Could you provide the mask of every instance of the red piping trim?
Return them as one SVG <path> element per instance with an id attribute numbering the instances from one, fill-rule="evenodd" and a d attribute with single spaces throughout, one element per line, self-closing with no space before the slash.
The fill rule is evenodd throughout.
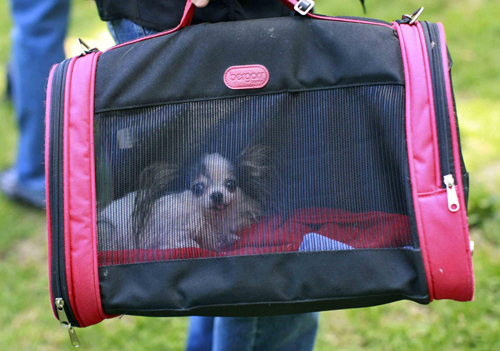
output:
<path id="1" fill-rule="evenodd" d="M 437 23 L 441 38 L 441 50 L 443 62 L 444 74 L 450 123 L 453 147 L 454 160 L 457 194 L 460 202 L 461 210 L 461 222 L 464 242 L 465 256 L 469 273 L 467 277 L 469 290 L 470 291 L 469 300 L 473 300 L 474 288 L 474 279 L 472 261 L 470 249 L 470 238 L 469 233 L 464 194 L 462 190 L 463 188 L 463 182 L 460 161 L 460 147 L 458 143 L 457 127 L 455 120 L 455 115 L 452 91 L 450 78 L 448 74 L 449 70 L 448 54 L 446 44 L 446 38 L 444 28 L 441 23 Z"/>
<path id="2" fill-rule="evenodd" d="M 406 125 L 407 147 L 410 174 L 412 186 L 412 193 L 417 227 L 427 281 L 430 301 L 433 301 L 434 297 L 434 287 L 429 262 L 429 255 L 427 247 L 419 202 L 417 180 L 415 166 L 413 163 L 414 158 L 411 122 L 412 113 L 411 98 L 411 80 L 409 70 L 408 59 L 406 49 L 405 37 L 400 26 L 397 22 L 393 22 L 393 28 L 397 31 L 401 47 L 405 78 L 406 100 Z"/>
<path id="3" fill-rule="evenodd" d="M 381 26 L 389 28 L 393 28 L 391 25 L 383 23 L 372 22 L 368 21 L 357 20 L 345 18 L 341 18 L 331 17 L 313 14 L 308 12 L 308 16 L 312 18 L 323 20 L 335 21 L 340 22 L 345 22 L 363 24 L 374 25 Z"/>
<path id="4" fill-rule="evenodd" d="M 96 68 L 99 56 L 103 53 L 99 52 L 94 55 L 92 65 L 90 86 L 90 111 L 89 115 L 90 133 L 89 137 L 90 143 L 90 161 L 91 187 L 92 209 L 92 236 L 93 240 L 92 247 L 93 267 L 94 297 L 96 304 L 97 315 L 103 319 L 114 317 L 112 316 L 106 315 L 103 311 L 100 292 L 98 269 L 97 237 L 96 222 L 97 222 L 96 195 L 95 164 L 94 129 L 94 109 L 95 99 L 94 101 Z"/>
<path id="5" fill-rule="evenodd" d="M 47 87 L 46 102 L 45 129 L 45 175 L 46 197 L 47 228 L 48 248 L 48 270 L 50 299 L 51 303 L 50 303 L 54 316 L 58 318 L 54 305 L 54 297 L 52 289 L 52 242 L 51 219 L 49 181 L 49 166 L 50 134 L 50 117 L 51 97 L 53 77 L 54 72 L 57 65 L 53 65 L 50 71 L 48 83 Z"/>
<path id="6" fill-rule="evenodd" d="M 79 316 L 77 307 L 74 298 L 74 290 L 71 266 L 72 268 L 72 257 L 71 253 L 72 249 L 71 243 L 70 218 L 70 213 L 68 204 L 70 203 L 69 170 L 69 161 L 70 139 L 68 136 L 69 130 L 70 105 L 68 102 L 70 101 L 71 95 L 72 73 L 78 57 L 73 57 L 68 66 L 66 74 L 65 91 L 64 117 L 63 136 L 63 186 L 64 208 L 64 222 L 65 258 L 65 264 L 66 280 L 69 299 L 69 303 L 74 315 L 77 320 L 79 325 L 84 325 L 84 324 Z"/>
<path id="7" fill-rule="evenodd" d="M 181 21 L 178 26 L 170 30 L 163 32 L 158 33 L 153 35 L 144 37 L 131 41 L 117 45 L 106 50 L 105 52 L 125 46 L 131 44 L 161 36 L 170 34 L 175 32 L 189 25 L 190 24 L 194 14 L 194 5 L 192 5 L 191 0 L 187 0 L 183 15 Z"/>
<path id="8" fill-rule="evenodd" d="M 431 120 L 430 126 L 432 131 L 433 149 L 435 165 L 435 178 L 436 182 L 435 184 L 437 188 L 441 188 L 442 183 L 441 174 L 441 169 L 437 129 L 436 114 L 435 107 L 434 94 L 432 80 L 432 76 L 429 59 L 429 54 L 427 50 L 427 45 L 424 32 L 421 23 L 417 22 L 417 26 L 418 32 L 420 39 L 420 46 L 422 50 L 423 59 L 426 75 L 427 86 L 429 101 L 430 109 L 429 109 Z"/>
<path id="9" fill-rule="evenodd" d="M 174 33 L 183 28 L 190 25 L 194 14 L 195 5 L 192 5 L 191 0 L 187 0 L 183 15 L 179 24 L 179 25 L 172 29 L 152 35 L 144 37 L 117 45 L 106 50 L 103 52 L 107 52 L 127 45 L 154 38 Z M 382 26 L 389 28 L 394 28 L 388 24 L 366 21 L 343 18 L 337 18 L 325 16 L 317 15 L 310 12 L 306 15 L 315 19 L 334 21 L 374 25 Z M 284 4 L 292 10 L 294 10 L 294 5 L 298 2 L 294 0 L 281 0 Z"/>

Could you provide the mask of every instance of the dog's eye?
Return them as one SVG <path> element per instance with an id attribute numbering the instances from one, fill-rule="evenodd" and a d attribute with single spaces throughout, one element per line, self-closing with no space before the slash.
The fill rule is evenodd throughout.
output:
<path id="1" fill-rule="evenodd" d="M 226 187 L 229 192 L 234 192 L 236 190 L 237 186 L 236 180 L 228 179 L 225 184 Z"/>
<path id="2" fill-rule="evenodd" d="M 205 189 L 205 184 L 201 183 L 196 183 L 198 184 L 193 185 L 191 189 L 194 195 L 198 197 L 200 197 L 203 193 Z"/>

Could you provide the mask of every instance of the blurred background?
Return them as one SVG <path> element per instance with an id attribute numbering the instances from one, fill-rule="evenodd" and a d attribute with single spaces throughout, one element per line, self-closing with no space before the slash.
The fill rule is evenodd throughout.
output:
<path id="1" fill-rule="evenodd" d="M 444 23 L 450 52 L 454 61 L 453 76 L 465 162 L 471 176 L 469 211 L 471 239 L 475 241 L 474 266 L 476 281 L 475 301 L 468 303 L 441 301 L 425 306 L 405 301 L 377 307 L 322 313 L 319 332 L 315 350 L 321 351 L 332 350 L 500 350 L 500 56 L 500 0 L 404 0 L 366 0 L 367 12 L 365 16 L 357 0 L 316 0 L 316 14 L 363 16 L 392 21 L 424 5 L 425 11 L 419 19 Z M 67 331 L 59 327 L 50 309 L 47 270 L 46 220 L 43 212 L 11 202 L 0 195 L 0 350 L 71 350 Z M 183 350 L 185 341 L 187 318 L 145 318 L 125 316 L 77 331 L 85 350 Z M 68 57 L 80 54 L 75 40 L 79 36 L 90 45 L 103 49 L 114 45 L 105 24 L 99 20 L 94 2 L 87 0 L 72 0 L 70 27 L 65 47 Z M 14 161 L 18 134 L 11 104 L 7 99 L 0 97 L 0 169 L 7 169 Z M 9 58 L 11 21 L 8 0 L 0 0 L 0 96 L 5 96 L 6 74 L 5 69 Z"/>

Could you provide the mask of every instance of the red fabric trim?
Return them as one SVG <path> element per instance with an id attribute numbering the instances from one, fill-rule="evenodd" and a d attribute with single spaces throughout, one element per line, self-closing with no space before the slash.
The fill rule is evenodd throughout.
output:
<path id="1" fill-rule="evenodd" d="M 306 15 L 312 18 L 323 20 L 328 20 L 342 22 L 358 23 L 362 24 L 377 25 L 392 28 L 392 26 L 388 24 L 372 22 L 368 21 L 357 20 L 345 18 L 334 18 L 326 16 L 318 15 L 315 14 L 311 12 L 310 12 Z M 294 11 L 294 8 L 295 4 L 299 1 L 293 0 L 281 0 L 283 4 L 289 8 L 290 10 Z"/>
<path id="2" fill-rule="evenodd" d="M 388 24 L 366 21 L 352 19 L 344 18 L 335 18 L 326 16 L 318 15 L 312 13 L 308 13 L 307 15 L 312 18 L 323 20 L 327 20 L 331 21 L 342 22 L 354 23 L 363 24 L 374 25 L 381 26 L 389 28 L 392 28 L 392 26 Z"/>
<path id="3" fill-rule="evenodd" d="M 79 316 L 75 302 L 73 283 L 72 260 L 73 259 L 71 250 L 70 219 L 71 214 L 70 209 L 70 188 L 69 161 L 70 159 L 69 150 L 71 150 L 70 142 L 71 138 L 69 134 L 69 126 L 71 105 L 72 73 L 75 63 L 78 58 L 74 57 L 70 62 L 67 69 L 66 76 L 64 96 L 63 139 L 63 190 L 64 212 L 64 230 L 65 252 L 65 270 L 69 303 L 77 320 L 79 325 L 84 324 Z"/>
<path id="4" fill-rule="evenodd" d="M 194 14 L 194 5 L 192 5 L 191 1 L 187 0 L 183 15 L 180 24 L 176 27 L 172 29 L 149 36 L 144 37 L 128 42 L 117 45 L 108 49 L 105 52 L 124 46 L 134 43 L 153 38 L 173 33 L 189 25 L 190 24 Z"/>
<path id="5" fill-rule="evenodd" d="M 54 71 L 57 65 L 54 65 L 51 69 L 49 76 L 47 88 L 46 101 L 45 130 L 45 174 L 46 196 L 47 231 L 48 249 L 48 270 L 50 298 L 51 303 L 50 303 L 54 316 L 58 318 L 54 305 L 54 297 L 52 289 L 52 241 L 51 220 L 49 182 L 49 173 L 50 129 L 50 110 L 51 102 L 52 84 Z"/>
<path id="6" fill-rule="evenodd" d="M 457 193 L 460 203 L 461 210 L 459 211 L 461 216 L 461 224 L 463 236 L 463 245 L 460 250 L 462 254 L 462 258 L 466 266 L 467 273 L 464 272 L 467 286 L 468 284 L 468 293 L 464 292 L 464 300 L 468 301 L 473 299 L 474 291 L 474 278 L 472 260 L 472 255 L 470 251 L 470 240 L 468 223 L 465 202 L 465 197 L 463 191 L 463 185 L 462 172 L 460 162 L 460 148 L 458 134 L 458 129 L 456 124 L 452 88 L 449 74 L 445 74 L 445 82 L 450 123 L 453 146 L 455 173 Z M 446 43 L 446 38 L 444 28 L 442 24 L 438 22 L 441 40 L 441 55 L 443 59 L 443 64 L 444 72 L 449 72 L 448 53 Z"/>
<path id="7" fill-rule="evenodd" d="M 117 45 L 106 50 L 105 52 L 121 47 L 134 43 L 169 34 L 176 32 L 181 29 L 189 25 L 193 17 L 195 7 L 192 4 L 190 0 L 187 0 L 183 15 L 180 24 L 176 27 L 172 29 L 149 36 L 144 37 L 128 42 Z M 343 18 L 336 18 L 325 16 L 317 15 L 310 12 L 306 16 L 316 19 L 333 21 L 375 25 L 392 28 L 392 26 L 388 24 L 366 21 Z M 292 10 L 294 10 L 294 7 L 297 2 L 296 0 L 281 0 L 284 4 Z"/>
<path id="8" fill-rule="evenodd" d="M 215 252 L 197 248 L 188 248 L 165 250 L 141 250 L 107 251 L 98 253 L 100 265 L 124 264 L 179 259 L 186 259 L 243 255 L 251 255 L 284 252 L 298 251 L 306 234 L 315 233 L 346 244 L 355 248 L 387 248 L 402 247 L 412 242 L 410 225 L 408 216 L 396 214 L 390 214 L 379 212 L 353 213 L 342 210 L 323 208 L 305 208 L 293 212 L 288 218 L 278 215 L 255 224 L 239 232 L 240 240 L 236 243 L 222 251 Z"/>
<path id="9" fill-rule="evenodd" d="M 91 114 L 89 131 L 90 147 L 90 153 L 92 156 L 90 160 L 91 188 L 92 208 L 92 249 L 93 269 L 94 295 L 97 313 L 101 319 L 113 317 L 112 316 L 106 315 L 103 310 L 101 300 L 98 269 L 97 238 L 97 199 L 96 192 L 95 161 L 94 134 L 94 111 L 95 79 L 98 59 L 101 54 L 101 51 L 94 56 L 92 64 L 92 70 L 90 82 L 91 86 L 90 93 L 90 116 Z"/>
<path id="10" fill-rule="evenodd" d="M 410 26 L 401 26 L 395 21 L 393 25 L 397 32 L 400 41 L 405 77 L 406 101 L 406 125 L 407 147 L 410 174 L 415 215 L 423 261 L 427 279 L 430 301 L 434 300 L 434 291 L 432 278 L 429 261 L 426 238 L 424 234 L 422 214 L 419 205 L 418 189 L 420 173 L 417 169 L 417 163 L 419 159 L 414 154 L 419 151 L 422 152 L 423 150 L 416 148 L 413 136 L 413 114 L 418 121 L 420 111 L 415 108 L 414 100 L 420 100 L 419 88 L 426 92 L 427 84 L 420 78 L 426 76 L 422 69 L 418 70 L 418 65 L 414 66 L 418 57 L 418 51 L 415 47 L 415 44 L 419 44 L 418 36 L 416 36 L 416 29 Z M 412 67 L 408 60 L 412 59 Z M 426 179 L 422 179 L 424 185 Z M 421 55 L 419 60 L 423 61 Z M 417 54 L 417 58 L 412 56 Z M 426 192 L 424 188 L 421 192 Z"/>
<path id="11" fill-rule="evenodd" d="M 472 299 L 472 290 L 473 290 L 467 256 L 470 257 L 470 253 L 464 248 L 463 235 L 463 230 L 459 225 L 461 224 L 462 210 L 455 212 L 449 211 L 447 205 L 447 194 L 445 188 L 432 195 L 427 194 L 420 197 L 419 202 L 423 218 L 424 231 L 427 235 L 428 249 L 434 294 L 434 299 L 451 299 L 459 301 L 468 301 Z"/>
<path id="12" fill-rule="evenodd" d="M 436 121 L 436 117 L 434 95 L 432 81 L 432 75 L 430 66 L 429 55 L 426 42 L 425 37 L 421 23 L 417 22 L 416 26 L 417 26 L 420 39 L 420 46 L 422 49 L 423 61 L 427 79 L 427 94 L 429 101 L 430 110 L 429 110 L 431 121 Z M 437 127 L 437 123 L 433 122 L 435 123 L 430 123 L 434 154 L 433 158 L 435 162 L 434 171 L 435 169 L 435 188 L 441 188 L 442 183 L 441 168 L 439 150 Z"/>
<path id="13" fill-rule="evenodd" d="M 459 301 L 469 301 L 472 297 L 472 270 L 468 239 L 466 215 L 462 187 L 458 148 L 458 138 L 455 127 L 452 101 L 450 106 L 451 88 L 449 79 L 445 77 L 448 92 L 448 104 L 450 115 L 455 162 L 455 171 L 459 180 L 456 187 L 461 203 L 461 209 L 455 213 L 448 210 L 446 190 L 441 188 L 441 177 L 440 170 L 435 170 L 438 164 L 432 157 L 439 157 L 436 141 L 436 126 L 434 106 L 432 99 L 432 83 L 423 31 L 420 23 L 414 26 L 394 24 L 399 36 L 402 48 L 407 94 L 407 138 L 414 202 L 420 241 L 431 299 L 453 299 Z M 442 35 L 442 44 L 445 49 L 445 39 Z M 442 59 L 448 61 L 446 52 Z M 439 173 L 439 184 L 435 177 Z M 447 61 L 444 68 L 447 73 Z"/>
<path id="14" fill-rule="evenodd" d="M 99 322 L 108 317 L 102 311 L 98 286 L 98 277 L 96 273 L 95 198 L 93 138 L 92 122 L 93 118 L 94 81 L 96 64 L 100 53 L 93 53 L 79 58 L 75 58 L 68 69 L 66 91 L 64 159 L 65 199 L 65 229 L 68 291 L 71 292 L 71 306 L 80 326 L 85 327 Z"/>

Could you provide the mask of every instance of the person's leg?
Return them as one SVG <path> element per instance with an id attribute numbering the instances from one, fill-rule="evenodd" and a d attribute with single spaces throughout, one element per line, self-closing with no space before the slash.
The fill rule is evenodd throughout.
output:
<path id="1" fill-rule="evenodd" d="M 107 22 L 108 28 L 116 44 L 121 44 L 125 42 L 135 40 L 140 38 L 146 36 L 158 33 L 156 30 L 144 27 L 137 24 L 130 20 L 126 19 L 120 19 Z"/>
<path id="2" fill-rule="evenodd" d="M 12 49 L 9 70 L 12 97 L 20 133 L 17 158 L 14 167 L 3 175 L 1 181 L 2 190 L 9 196 L 21 198 L 28 196 L 27 201 L 35 205 L 43 206 L 45 185 L 44 166 L 45 89 L 52 64 L 61 62 L 65 57 L 63 46 L 68 22 L 69 6 L 69 0 L 11 0 L 11 8 L 14 24 L 12 31 Z"/>
<path id="3" fill-rule="evenodd" d="M 216 317 L 214 325 L 212 351 L 309 351 L 313 350 L 318 324 L 319 313 L 308 313 L 303 314 L 263 317 L 244 317 L 240 318 L 232 317 Z"/>
<path id="4" fill-rule="evenodd" d="M 214 324 L 215 317 L 204 317 L 197 316 L 193 317 L 190 317 L 187 344 L 186 351 L 212 351 L 212 343 Z"/>

